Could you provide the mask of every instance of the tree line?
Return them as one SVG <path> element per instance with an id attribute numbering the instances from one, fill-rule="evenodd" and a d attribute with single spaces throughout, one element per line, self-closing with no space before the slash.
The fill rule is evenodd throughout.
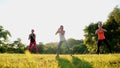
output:
<path id="1" fill-rule="evenodd" d="M 71 38 L 67 40 L 70 46 L 69 46 L 72 53 L 77 54 L 83 54 L 92 53 L 96 53 L 97 43 L 97 34 L 96 36 L 95 31 L 98 27 L 97 24 L 98 26 L 97 22 L 92 22 L 92 23 L 85 27 L 84 30 L 84 35 L 85 39 L 78 40 Z M 116 6 L 113 10 L 109 15 L 107 20 L 103 23 L 103 28 L 104 28 L 108 31 L 105 34 L 106 38 L 107 38 L 109 43 L 112 48 L 112 51 L 115 53 L 120 53 L 120 9 Z M 11 37 L 11 35 L 9 31 L 4 29 L 1 25 L 0 28 L 0 53 L 23 53 L 28 49 L 28 45 L 26 45 L 23 43 L 22 43 L 20 38 L 19 38 L 11 43 L 10 41 L 9 43 L 9 37 Z M 37 45 L 38 49 L 38 52 L 42 54 L 56 54 L 58 42 L 56 42 L 44 44 L 41 42 L 40 41 Z M 67 52 L 67 50 L 64 42 L 61 47 L 61 52 L 62 54 L 66 54 Z M 103 46 L 101 48 L 101 53 L 108 53 L 109 51 L 103 43 Z M 34 53 L 34 49 L 32 49 L 33 54 Z"/>

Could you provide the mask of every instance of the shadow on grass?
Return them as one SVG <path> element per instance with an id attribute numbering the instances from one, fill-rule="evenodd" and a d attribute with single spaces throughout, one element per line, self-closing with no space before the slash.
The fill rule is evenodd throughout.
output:
<path id="1" fill-rule="evenodd" d="M 60 68 L 73 68 L 73 67 L 70 62 L 71 61 L 69 61 L 66 59 L 58 57 L 59 58 L 56 58 L 58 62 Z"/>
<path id="2" fill-rule="evenodd" d="M 69 61 L 69 60 L 62 58 L 59 57 L 55 59 L 59 62 L 58 63 L 60 68 L 92 68 L 92 65 L 88 62 L 85 61 L 73 56 L 72 58 L 72 62 Z"/>
<path id="3" fill-rule="evenodd" d="M 73 56 L 72 59 L 72 63 L 74 66 L 74 68 L 92 68 L 92 64 L 89 64 L 91 63 L 84 61 L 86 60 L 82 60 L 78 58 Z"/>

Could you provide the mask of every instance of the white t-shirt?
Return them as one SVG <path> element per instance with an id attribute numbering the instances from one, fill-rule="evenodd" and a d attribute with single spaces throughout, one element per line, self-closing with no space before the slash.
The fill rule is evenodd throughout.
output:
<path id="1" fill-rule="evenodd" d="M 64 41 L 65 39 L 64 35 L 61 34 L 63 33 L 59 33 L 60 41 Z"/>

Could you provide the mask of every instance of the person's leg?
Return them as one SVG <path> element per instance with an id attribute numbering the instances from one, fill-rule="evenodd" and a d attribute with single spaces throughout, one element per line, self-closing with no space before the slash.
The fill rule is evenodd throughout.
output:
<path id="1" fill-rule="evenodd" d="M 57 48 L 57 56 L 59 56 L 60 52 L 60 46 L 62 45 L 62 41 L 60 41 Z"/>
<path id="2" fill-rule="evenodd" d="M 100 46 L 102 42 L 101 40 L 98 40 L 97 47 L 97 54 L 99 54 L 100 50 Z"/>
<path id="3" fill-rule="evenodd" d="M 36 42 L 34 42 L 34 48 L 36 53 L 38 53 L 38 49 L 36 45 Z"/>
<path id="4" fill-rule="evenodd" d="M 32 48 L 33 43 L 31 42 L 30 41 L 29 49 L 30 53 Z"/>
<path id="5" fill-rule="evenodd" d="M 106 39 L 104 39 L 104 43 L 106 44 L 108 49 L 109 49 L 110 53 L 112 53 L 111 48 Z"/>
<path id="6" fill-rule="evenodd" d="M 68 42 L 65 40 L 65 43 L 68 50 L 68 53 L 71 54 Z"/>

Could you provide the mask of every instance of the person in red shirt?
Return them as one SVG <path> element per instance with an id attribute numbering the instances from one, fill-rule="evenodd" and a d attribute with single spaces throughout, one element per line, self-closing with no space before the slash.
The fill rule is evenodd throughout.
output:
<path id="1" fill-rule="evenodd" d="M 36 35 L 34 33 L 34 29 L 32 29 L 31 32 L 31 34 L 30 34 L 28 39 L 30 40 L 29 50 L 31 53 L 32 45 L 34 45 L 34 50 L 35 48 L 36 53 L 38 53 L 38 50 L 36 44 Z"/>
<path id="2" fill-rule="evenodd" d="M 107 46 L 110 52 L 111 52 L 111 48 L 107 41 L 105 37 L 104 32 L 107 32 L 107 30 L 103 29 L 102 26 L 102 22 L 98 22 L 98 28 L 95 33 L 98 35 L 98 40 L 97 47 L 97 51 L 98 55 L 100 51 L 100 49 L 99 49 L 102 42 L 104 42 Z"/>

